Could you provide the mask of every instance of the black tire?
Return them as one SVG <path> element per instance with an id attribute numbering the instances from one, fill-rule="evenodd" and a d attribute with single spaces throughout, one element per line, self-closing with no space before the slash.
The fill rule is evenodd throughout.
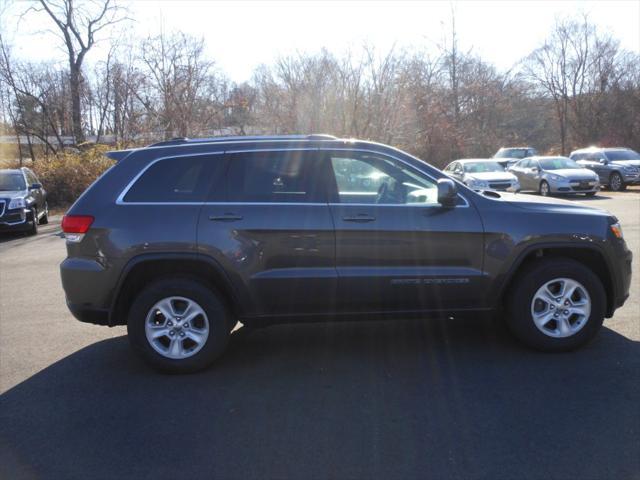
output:
<path id="1" fill-rule="evenodd" d="M 576 261 L 559 257 L 545 259 L 537 261 L 520 272 L 514 286 L 510 289 L 507 299 L 507 314 L 506 319 L 508 327 L 515 336 L 526 345 L 539 350 L 552 352 L 571 351 L 589 342 L 601 328 L 604 319 L 606 308 L 606 295 L 602 284 L 596 275 L 588 268 Z M 531 307 L 534 296 L 541 286 L 556 278 L 568 278 L 578 281 L 586 289 L 591 301 L 591 314 L 582 328 L 572 335 L 564 338 L 555 338 L 544 333 L 535 325 L 531 311 Z"/>
<path id="2" fill-rule="evenodd" d="M 38 233 L 38 221 L 37 210 L 34 206 L 31 211 L 31 221 L 30 223 L 31 225 L 28 231 L 28 235 L 37 235 Z"/>
<path id="3" fill-rule="evenodd" d="M 539 191 L 540 195 L 545 196 L 550 196 L 551 194 L 550 187 L 547 181 L 543 180 L 540 183 L 539 187 Z"/>
<path id="4" fill-rule="evenodd" d="M 585 195 L 585 196 L 590 197 L 591 197 L 595 196 L 597 192 L 587 192 Z"/>
<path id="5" fill-rule="evenodd" d="M 612 191 L 623 191 L 626 189 L 626 185 L 620 173 L 616 172 L 611 172 L 609 179 L 609 189 Z"/>
<path id="6" fill-rule="evenodd" d="M 49 204 L 45 203 L 45 207 L 44 213 L 42 217 L 39 222 L 40 225 L 44 225 L 49 223 L 48 216 L 49 211 L 48 209 L 48 205 Z"/>
<path id="7" fill-rule="evenodd" d="M 220 295 L 213 289 L 189 277 L 161 278 L 144 289 L 137 295 L 129 311 L 127 325 L 128 336 L 134 351 L 153 367 L 163 372 L 170 373 L 189 373 L 201 370 L 212 364 L 224 351 L 228 343 L 229 335 L 230 316 Z M 209 324 L 209 335 L 203 346 L 198 352 L 187 358 L 179 359 L 173 359 L 163 356 L 150 345 L 145 332 L 145 323 L 147 315 L 153 306 L 160 300 L 172 296 L 178 296 L 190 299 L 198 303 L 206 314 Z"/>

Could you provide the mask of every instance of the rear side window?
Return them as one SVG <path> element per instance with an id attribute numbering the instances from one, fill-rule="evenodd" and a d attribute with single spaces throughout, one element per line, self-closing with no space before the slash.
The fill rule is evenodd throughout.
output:
<path id="1" fill-rule="evenodd" d="M 317 157 L 313 153 L 305 151 L 288 151 L 284 152 L 266 152 L 229 154 L 230 161 L 227 179 L 227 197 L 229 202 L 275 203 L 301 203 L 324 202 L 326 197 L 318 167 L 319 163 Z"/>
<path id="2" fill-rule="evenodd" d="M 126 194 L 124 198 L 124 202 L 152 202 L 156 203 L 163 202 L 179 203 L 190 202 L 205 202 L 209 188 L 222 171 L 222 158 L 213 158 L 205 156 L 185 157 L 161 160 L 150 166 L 134 184 Z"/>

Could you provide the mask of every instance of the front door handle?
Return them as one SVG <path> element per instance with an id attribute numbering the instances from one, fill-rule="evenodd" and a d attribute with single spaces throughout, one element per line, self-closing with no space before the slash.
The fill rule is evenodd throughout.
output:
<path id="1" fill-rule="evenodd" d="M 209 220 L 212 221 L 230 222 L 242 220 L 243 218 L 242 216 L 236 215 L 230 213 L 226 213 L 226 214 L 218 216 L 214 216 L 214 215 L 209 216 Z"/>
<path id="2" fill-rule="evenodd" d="M 367 214 L 359 214 L 355 216 L 347 216 L 343 217 L 343 220 L 348 222 L 352 222 L 363 223 L 375 221 L 376 218 Z"/>

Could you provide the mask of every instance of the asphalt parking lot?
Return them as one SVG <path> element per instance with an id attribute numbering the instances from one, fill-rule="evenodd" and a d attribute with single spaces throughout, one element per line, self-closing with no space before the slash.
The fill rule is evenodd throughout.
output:
<path id="1" fill-rule="evenodd" d="M 129 351 L 124 327 L 104 328 L 75 322 L 65 306 L 57 268 L 66 253 L 57 222 L 42 228 L 38 237 L 3 237 L 0 241 L 0 478 L 278 478 L 409 478 L 640 479 L 640 189 L 620 193 L 602 192 L 597 198 L 574 200 L 611 211 L 620 218 L 628 244 L 635 254 L 631 299 L 607 323 L 595 343 L 571 354 L 541 354 L 522 348 L 492 320 L 443 321 L 416 320 L 270 327 L 250 332 L 235 330 L 227 355 L 211 369 L 191 376 L 165 376 L 151 371 Z"/>

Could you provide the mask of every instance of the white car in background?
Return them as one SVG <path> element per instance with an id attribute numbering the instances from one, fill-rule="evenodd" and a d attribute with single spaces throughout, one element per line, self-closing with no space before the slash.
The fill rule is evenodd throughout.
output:
<path id="1" fill-rule="evenodd" d="M 450 163 L 443 171 L 448 175 L 475 190 L 492 190 L 516 192 L 520 190 L 520 185 L 516 176 L 511 173 L 506 171 L 502 165 L 493 159 L 461 159 Z"/>

